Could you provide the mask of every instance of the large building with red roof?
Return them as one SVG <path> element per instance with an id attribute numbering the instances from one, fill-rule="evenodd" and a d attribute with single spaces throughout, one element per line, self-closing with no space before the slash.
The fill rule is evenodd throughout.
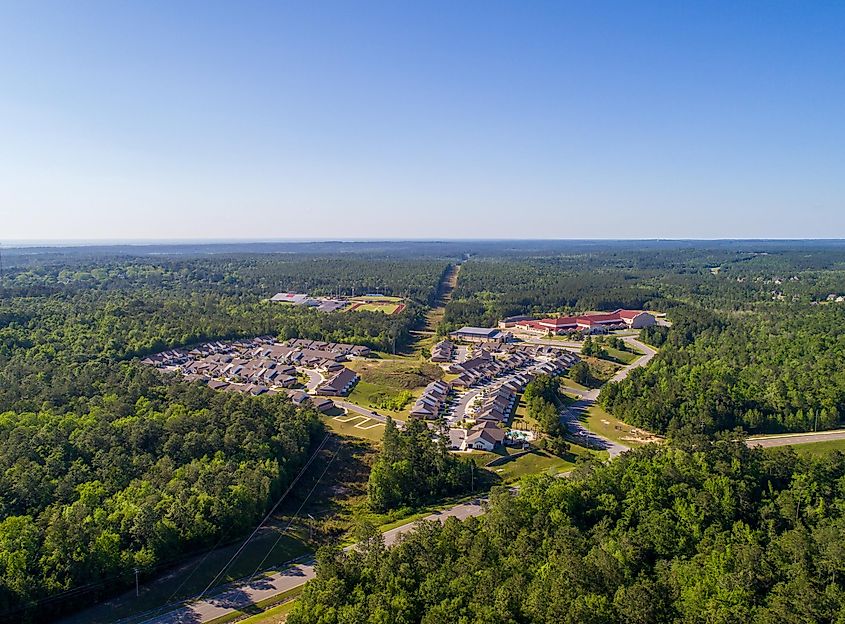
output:
<path id="1" fill-rule="evenodd" d="M 610 313 L 601 313 L 539 319 L 521 319 L 512 323 L 511 327 L 537 333 L 549 333 L 556 334 L 577 332 L 592 333 L 603 333 L 610 330 L 623 329 L 638 329 L 654 325 L 656 321 L 653 315 L 644 311 L 619 309 Z"/>

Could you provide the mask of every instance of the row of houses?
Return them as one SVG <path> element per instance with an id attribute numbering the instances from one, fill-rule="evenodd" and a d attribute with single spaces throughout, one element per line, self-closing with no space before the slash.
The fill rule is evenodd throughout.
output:
<path id="1" fill-rule="evenodd" d="M 316 389 L 319 394 L 331 396 L 342 396 L 347 394 L 358 380 L 358 375 L 341 364 L 352 357 L 367 356 L 370 352 L 369 348 L 360 345 L 296 339 L 283 344 L 276 343 L 271 337 L 241 340 L 230 343 L 217 342 L 204 344 L 189 350 L 179 349 L 167 351 L 144 359 L 142 363 L 178 371 L 192 379 L 206 379 L 218 389 L 228 388 L 231 384 L 235 390 L 259 394 L 275 389 L 287 389 L 298 385 L 297 367 L 316 369 L 327 377 Z"/>
<path id="2" fill-rule="evenodd" d="M 309 349 L 323 351 L 327 351 L 351 357 L 365 357 L 371 354 L 371 349 L 367 346 L 344 343 L 327 342 L 305 339 L 291 339 L 286 342 L 287 346 L 300 349 Z"/>
<path id="3" fill-rule="evenodd" d="M 247 384 L 207 378 L 200 375 L 189 375 L 184 376 L 190 381 L 205 381 L 208 387 L 216 391 L 233 392 L 255 396 L 277 394 L 284 392 L 288 395 L 293 403 L 298 406 L 310 406 L 321 412 L 326 412 L 335 407 L 334 401 L 325 397 L 313 396 L 301 389 L 291 390 L 283 390 L 276 388 L 270 388 L 257 384 Z"/>
<path id="4" fill-rule="evenodd" d="M 185 375 L 193 375 L 211 378 L 222 378 L 238 383 L 247 383 L 266 386 L 291 387 L 297 383 L 295 367 L 266 357 L 252 358 L 238 357 L 238 354 L 226 353 L 220 353 L 206 356 L 202 358 L 188 361 L 180 366 L 181 372 Z"/>
<path id="5" fill-rule="evenodd" d="M 590 333 L 605 333 L 612 330 L 631 329 L 639 329 L 654 325 L 657 321 L 652 314 L 639 310 L 632 310 L 618 309 L 610 313 L 599 313 L 538 319 L 522 316 L 503 319 L 499 324 L 502 329 L 509 328 L 540 334 Z"/>
<path id="6" fill-rule="evenodd" d="M 448 340 L 443 340 L 432 347 L 431 354 L 431 361 L 436 362 L 451 362 L 454 356 L 456 347 L 454 343 Z"/>
<path id="7" fill-rule="evenodd" d="M 475 415 L 476 422 L 489 421 L 498 424 L 507 424 L 518 399 L 517 392 L 512 385 L 503 384 L 487 395 L 484 399 L 479 410 Z M 523 388 L 519 390 L 521 392 Z"/>
<path id="8" fill-rule="evenodd" d="M 496 378 L 532 364 L 536 360 L 530 355 L 523 352 L 514 352 L 498 358 L 493 356 L 489 351 L 479 350 L 476 356 L 463 362 L 453 364 L 449 366 L 448 372 L 459 376 L 452 381 L 453 386 L 468 388 Z"/>
<path id="9" fill-rule="evenodd" d="M 423 392 L 411 408 L 410 415 L 413 417 L 429 419 L 436 419 L 445 403 L 450 391 L 452 387 L 448 382 L 438 380 L 429 384 L 424 388 Z"/>

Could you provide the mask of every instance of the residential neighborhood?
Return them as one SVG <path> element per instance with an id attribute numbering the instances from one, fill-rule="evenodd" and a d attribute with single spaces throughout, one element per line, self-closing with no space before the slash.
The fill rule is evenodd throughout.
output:
<path id="1" fill-rule="evenodd" d="M 331 409 L 334 405 L 328 396 L 339 397 L 347 395 L 358 380 L 358 374 L 341 364 L 355 358 L 362 358 L 371 354 L 367 346 L 302 339 L 293 339 L 281 344 L 269 335 L 250 339 L 242 339 L 229 342 L 219 341 L 205 343 L 189 349 L 173 349 L 143 358 L 142 363 L 159 368 L 179 372 L 189 381 L 204 381 L 211 389 L 257 395 L 286 392 L 298 406 L 309 400 L 320 411 Z M 305 384 L 300 381 L 302 374 L 309 379 Z M 301 389 L 305 385 L 311 394 Z"/>

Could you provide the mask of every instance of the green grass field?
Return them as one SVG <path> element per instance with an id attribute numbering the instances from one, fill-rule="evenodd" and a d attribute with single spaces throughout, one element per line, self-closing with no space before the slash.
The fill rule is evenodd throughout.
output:
<path id="1" fill-rule="evenodd" d="M 587 418 L 584 424 L 589 430 L 615 442 L 631 447 L 640 446 L 652 440 L 650 435 L 629 425 L 607 413 L 601 406 L 595 404 L 587 410 Z"/>
<path id="2" fill-rule="evenodd" d="M 835 451 L 845 452 L 845 440 L 839 439 L 841 440 L 827 440 L 818 442 L 790 445 L 798 452 L 816 455 L 820 455 Z"/>
<path id="3" fill-rule="evenodd" d="M 398 303 L 384 302 L 380 302 L 376 303 L 362 303 L 350 311 L 363 311 L 382 312 L 389 315 L 395 314 L 402 305 Z"/>
<path id="4" fill-rule="evenodd" d="M 589 388 L 578 383 L 567 377 L 559 377 L 560 383 L 564 390 L 572 390 L 581 393 L 589 391 Z"/>
<path id="5" fill-rule="evenodd" d="M 512 483 L 527 475 L 544 473 L 551 476 L 572 470 L 579 457 L 594 456 L 603 461 L 608 457 L 606 451 L 594 451 L 572 444 L 569 453 L 564 457 L 558 457 L 541 450 L 535 450 L 527 454 L 516 457 L 499 465 L 491 466 L 485 469 L 497 476 L 505 483 Z M 515 455 L 521 452 L 519 449 L 505 448 L 495 453 L 475 452 L 468 456 L 476 459 L 479 466 L 504 455 Z"/>
<path id="6" fill-rule="evenodd" d="M 609 347 L 604 347 L 609 360 L 621 364 L 626 365 L 630 364 L 640 357 L 642 355 Z"/>
<path id="7" fill-rule="evenodd" d="M 405 409 L 398 411 L 384 409 L 375 405 L 374 400 L 378 395 L 385 394 L 392 396 L 398 393 L 396 389 L 383 384 L 373 383 L 361 380 L 356 385 L 346 400 L 369 410 L 376 410 L 380 415 L 390 416 L 398 420 L 405 420 L 409 417 L 410 403 Z M 416 397 L 420 392 L 415 392 Z"/>
<path id="8" fill-rule="evenodd" d="M 323 420 L 330 429 L 340 435 L 349 436 L 366 439 L 375 442 L 381 442 L 385 426 L 372 419 L 369 419 L 351 412 L 345 416 L 341 415 L 339 420 L 337 417 L 329 415 L 323 415 Z"/>

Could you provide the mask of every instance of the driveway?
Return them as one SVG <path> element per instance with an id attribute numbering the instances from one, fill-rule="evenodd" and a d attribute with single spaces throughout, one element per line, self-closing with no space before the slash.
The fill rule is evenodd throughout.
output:
<path id="1" fill-rule="evenodd" d="M 571 438 L 580 445 L 595 449 L 608 451 L 610 460 L 630 449 L 626 446 L 610 440 L 587 429 L 581 419 L 586 419 L 586 412 L 595 402 L 598 395 L 598 390 L 592 390 L 583 394 L 581 398 L 569 406 L 564 408 L 560 413 L 561 421 L 566 428 Z"/>

